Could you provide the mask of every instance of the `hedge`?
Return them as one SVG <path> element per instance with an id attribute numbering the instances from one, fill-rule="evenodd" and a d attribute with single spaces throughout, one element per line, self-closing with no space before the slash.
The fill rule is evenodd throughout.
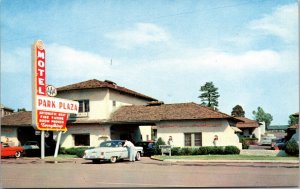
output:
<path id="1" fill-rule="evenodd" d="M 75 155 L 81 158 L 82 156 L 83 158 L 84 152 L 85 150 L 90 149 L 92 148 L 88 147 L 79 147 L 75 148 L 75 147 L 70 148 L 66 148 L 62 147 L 61 149 L 60 147 L 59 154 L 64 154 Z"/>
<path id="2" fill-rule="evenodd" d="M 205 146 L 203 147 L 173 147 L 171 150 L 171 152 L 172 156 L 189 155 L 209 155 L 209 154 L 213 155 L 238 154 L 240 153 L 240 150 L 235 146 Z"/>

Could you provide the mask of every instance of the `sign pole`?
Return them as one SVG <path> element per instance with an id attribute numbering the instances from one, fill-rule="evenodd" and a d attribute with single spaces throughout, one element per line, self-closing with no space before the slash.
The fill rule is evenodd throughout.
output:
<path id="1" fill-rule="evenodd" d="M 43 129 L 41 132 L 41 159 L 44 159 L 45 157 L 45 132 Z"/>
<path id="2" fill-rule="evenodd" d="M 58 154 L 59 146 L 62 132 L 61 130 L 58 134 L 56 145 L 55 151 L 54 158 L 56 158 Z"/>

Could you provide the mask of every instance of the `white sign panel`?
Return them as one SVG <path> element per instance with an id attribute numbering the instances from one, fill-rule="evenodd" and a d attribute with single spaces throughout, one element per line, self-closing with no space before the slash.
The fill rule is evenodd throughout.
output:
<path id="1" fill-rule="evenodd" d="M 79 104 L 77 101 L 75 101 L 63 99 L 52 97 L 37 95 L 36 102 L 36 109 L 38 110 L 42 110 L 56 112 L 72 113 L 76 113 L 78 112 Z"/>

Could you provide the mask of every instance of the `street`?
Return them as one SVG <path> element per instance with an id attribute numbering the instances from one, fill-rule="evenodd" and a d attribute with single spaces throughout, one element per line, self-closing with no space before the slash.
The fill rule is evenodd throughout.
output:
<path id="1" fill-rule="evenodd" d="M 82 159 L 74 159 L 62 162 L 44 161 L 37 159 L 1 159 L 1 187 L 8 188 L 17 188 L 21 187 L 32 188 L 47 188 L 60 187 L 64 188 L 93 187 L 272 187 L 277 186 L 282 187 L 286 187 L 290 186 L 295 187 L 299 185 L 299 165 L 291 165 L 287 164 L 281 165 L 272 164 L 236 163 L 227 164 L 225 163 L 173 163 L 153 160 L 147 157 L 143 157 L 141 161 L 132 163 L 127 161 L 119 162 L 114 164 L 103 162 L 96 164 L 92 164 L 91 161 L 86 161 Z"/>

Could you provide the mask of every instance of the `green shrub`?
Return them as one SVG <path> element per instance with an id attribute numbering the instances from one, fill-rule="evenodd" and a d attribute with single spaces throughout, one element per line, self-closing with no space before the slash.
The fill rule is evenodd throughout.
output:
<path id="1" fill-rule="evenodd" d="M 238 148 L 235 146 L 225 146 L 224 153 L 225 154 L 239 154 L 240 152 L 239 148 Z"/>
<path id="2" fill-rule="evenodd" d="M 213 155 L 232 154 L 239 154 L 240 152 L 240 150 L 235 146 L 202 146 L 200 147 L 173 147 L 171 150 L 171 152 L 172 156 L 176 156 L 197 155 L 206 155 L 210 154 Z M 160 153 L 161 155 L 161 152 Z"/>
<path id="3" fill-rule="evenodd" d="M 74 148 L 76 147 L 68 148 L 62 148 L 64 147 L 60 148 L 59 152 L 60 154 L 64 154 L 75 155 L 79 157 L 83 157 L 84 153 L 85 150 L 90 149 L 92 148 L 88 147 L 82 147 Z"/>
<path id="4" fill-rule="evenodd" d="M 59 149 L 59 154 L 68 154 L 66 152 L 66 148 L 62 147 L 60 148 Z"/>
<path id="5" fill-rule="evenodd" d="M 245 138 L 241 138 L 240 141 L 242 144 L 242 149 L 248 149 L 249 147 L 249 140 L 248 142 Z"/>
<path id="6" fill-rule="evenodd" d="M 171 155 L 177 156 L 175 155 L 180 155 L 180 147 L 175 147 L 171 148 Z"/>
<path id="7" fill-rule="evenodd" d="M 76 151 L 76 156 L 82 158 L 84 154 L 84 151 L 87 149 L 81 149 L 83 148 L 79 149 Z"/>
<path id="8" fill-rule="evenodd" d="M 198 151 L 198 155 L 207 155 L 208 153 L 208 148 L 206 147 L 199 147 Z"/>
<path id="9" fill-rule="evenodd" d="M 223 154 L 224 152 L 224 147 L 220 146 L 214 146 L 207 148 L 209 149 L 208 152 L 209 150 L 209 154 L 213 154 L 214 155 L 219 154 Z"/>
<path id="10" fill-rule="evenodd" d="M 199 155 L 199 147 L 195 147 L 191 149 L 191 155 Z"/>
<path id="11" fill-rule="evenodd" d="M 292 139 L 288 141 L 286 145 L 285 152 L 290 155 L 294 156 L 298 156 L 299 154 L 299 145 L 296 140 Z"/>
<path id="12" fill-rule="evenodd" d="M 183 147 L 182 149 L 181 147 L 180 154 L 183 155 L 192 155 L 192 148 L 188 147 Z"/>
<path id="13" fill-rule="evenodd" d="M 161 149 L 159 149 L 159 145 L 166 145 L 166 144 L 162 138 L 160 136 L 157 141 L 155 146 L 154 153 L 156 155 L 160 155 L 161 153 Z"/>

